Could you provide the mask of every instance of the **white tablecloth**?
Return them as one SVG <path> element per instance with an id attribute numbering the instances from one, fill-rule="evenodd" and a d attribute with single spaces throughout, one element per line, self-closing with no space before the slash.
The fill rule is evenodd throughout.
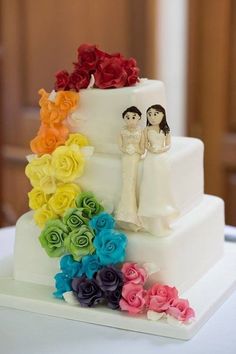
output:
<path id="1" fill-rule="evenodd" d="M 186 342 L 178 340 L 132 332 L 83 323 L 52 317 L 45 316 L 2 307 L 0 306 L 0 354 L 64 354 L 77 353 L 90 354 L 94 353 L 99 354 L 120 354 L 125 353 L 140 354 L 166 354 L 196 354 L 236 354 L 236 293 L 234 293 L 202 328 L 194 338 Z M 14 238 L 14 228 L 5 228 L 0 231 L 0 276 L 10 275 L 12 271 L 12 262 Z M 236 246 L 232 242 L 232 247 Z"/>

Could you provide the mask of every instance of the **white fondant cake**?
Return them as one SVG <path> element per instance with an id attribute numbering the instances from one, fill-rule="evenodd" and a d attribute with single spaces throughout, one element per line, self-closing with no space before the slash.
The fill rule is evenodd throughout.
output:
<path id="1" fill-rule="evenodd" d="M 159 235 L 158 221 L 152 220 L 149 226 L 150 235 L 143 231 L 129 234 L 128 257 L 131 261 L 152 262 L 157 263 L 160 270 L 156 278 L 165 283 L 169 283 L 184 289 L 193 284 L 203 272 L 208 270 L 214 262 L 222 256 L 223 238 L 224 213 L 222 203 L 217 199 L 209 197 L 203 197 L 203 143 L 198 139 L 179 137 L 173 137 L 172 146 L 165 154 L 170 182 L 166 188 L 169 188 L 175 202 L 179 215 L 169 236 L 162 239 L 154 237 Z M 117 147 L 118 133 L 122 125 L 121 113 L 126 106 L 137 104 L 145 113 L 146 108 L 156 101 L 165 103 L 164 87 L 161 82 L 152 80 L 145 80 L 133 87 L 119 89 L 103 90 L 93 89 L 81 90 L 79 108 L 73 113 L 79 121 L 78 127 L 73 128 L 86 133 L 95 149 L 95 153 L 86 162 L 85 173 L 77 180 L 82 189 L 94 192 L 110 210 L 115 210 L 119 201 L 121 190 L 121 160 L 120 153 Z M 53 277 L 58 269 L 58 260 L 48 258 L 38 241 L 40 230 L 35 224 L 31 213 L 22 217 L 17 224 L 14 270 L 15 279 L 45 284 L 53 284 Z M 144 159 L 140 159 L 137 190 L 139 192 Z M 146 118 L 144 113 L 141 120 L 141 125 L 146 126 Z M 153 181 L 161 186 L 166 184 L 166 180 Z M 157 154 L 155 164 L 159 163 Z M 210 257 L 208 251 L 211 247 Z M 146 202 L 148 209 L 148 200 Z"/>
<path id="2" fill-rule="evenodd" d="M 128 232 L 127 259 L 140 263 L 155 263 L 159 271 L 151 276 L 151 281 L 158 281 L 164 284 L 175 286 L 182 292 L 191 286 L 221 258 L 223 254 L 224 208 L 222 200 L 216 197 L 205 195 L 202 201 L 194 208 L 184 216 L 177 221 L 173 228 L 171 235 L 167 237 L 159 238 L 143 232 Z M 18 280 L 54 286 L 54 275 L 58 272 L 59 266 L 58 259 L 49 258 L 43 249 L 39 247 L 38 238 L 41 231 L 35 224 L 32 217 L 32 211 L 21 217 L 17 222 L 16 231 L 16 242 L 14 258 L 14 277 Z"/>
<path id="3" fill-rule="evenodd" d="M 179 137 L 171 138 L 165 110 L 166 105 L 164 87 L 161 81 L 142 79 L 138 82 L 138 70 L 133 59 L 127 60 L 119 54 L 110 56 L 89 45 L 82 45 L 78 51 L 78 61 L 72 74 L 62 70 L 57 76 L 56 90 L 49 94 L 41 89 L 40 114 L 42 124 L 37 136 L 31 143 L 31 149 L 36 155 L 30 156 L 26 172 L 34 188 L 29 196 L 31 207 L 40 213 L 36 226 L 35 214 L 31 211 L 22 216 L 17 222 L 14 261 L 14 279 L 18 281 L 51 286 L 56 282 L 56 297 L 78 302 L 82 306 L 92 307 L 103 301 L 111 308 L 124 310 L 132 314 L 155 312 L 154 317 L 171 316 L 185 323 L 194 317 L 194 312 L 187 301 L 179 298 L 176 288 L 182 293 L 195 284 L 223 255 L 224 205 L 222 199 L 204 194 L 203 157 L 203 143 L 198 139 Z M 114 276 L 117 283 L 109 283 Z M 161 288 L 160 293 L 155 293 L 156 287 Z M 108 277 L 102 278 L 106 272 L 110 272 Z M 92 290 L 91 299 L 86 295 Z M 134 272 L 138 278 L 133 281 Z M 148 274 L 149 266 L 153 271 Z"/>

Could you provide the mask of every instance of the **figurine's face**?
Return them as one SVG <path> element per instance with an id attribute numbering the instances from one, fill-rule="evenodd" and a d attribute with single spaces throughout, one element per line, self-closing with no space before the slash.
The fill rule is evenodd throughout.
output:
<path id="1" fill-rule="evenodd" d="M 160 112 L 152 108 L 147 112 L 147 118 L 151 125 L 159 125 L 161 122 L 164 116 L 164 113 L 162 112 Z"/>
<path id="2" fill-rule="evenodd" d="M 126 126 L 132 128 L 136 127 L 140 118 L 140 116 L 136 113 L 131 112 L 127 112 L 124 117 L 124 119 L 123 117 Z"/>

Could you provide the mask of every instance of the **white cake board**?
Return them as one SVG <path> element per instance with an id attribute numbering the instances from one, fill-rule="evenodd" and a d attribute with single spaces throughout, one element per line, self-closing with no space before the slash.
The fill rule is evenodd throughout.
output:
<path id="1" fill-rule="evenodd" d="M 191 306 L 196 310 L 196 318 L 191 324 L 177 326 L 167 323 L 166 320 L 160 320 L 156 322 L 147 320 L 145 316 L 130 316 L 123 312 L 108 309 L 102 306 L 90 309 L 77 306 L 72 306 L 61 300 L 56 299 L 52 296 L 53 288 L 46 286 L 18 281 L 16 281 L 11 278 L 0 278 L 0 305 L 17 309 L 48 315 L 97 324 L 123 329 L 186 340 L 191 339 L 201 327 L 236 288 L 236 244 L 226 244 L 224 257 L 202 278 L 190 289 L 180 296 L 189 299 Z"/>

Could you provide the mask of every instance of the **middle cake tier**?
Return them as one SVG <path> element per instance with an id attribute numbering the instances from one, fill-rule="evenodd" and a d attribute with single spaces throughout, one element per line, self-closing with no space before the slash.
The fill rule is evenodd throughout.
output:
<path id="1" fill-rule="evenodd" d="M 203 196 L 204 190 L 203 163 L 203 143 L 198 139 L 182 137 L 174 137 L 172 140 L 172 145 L 170 150 L 164 154 L 154 154 L 152 163 L 153 174 L 148 179 L 150 183 L 146 186 L 147 196 L 144 202 L 145 210 L 149 210 L 149 202 L 150 194 L 153 199 L 157 201 L 156 208 L 160 208 L 159 201 L 165 198 L 165 193 L 171 195 L 179 215 L 182 216 L 200 202 Z M 115 211 L 120 200 L 122 185 L 122 165 L 120 154 L 110 154 L 95 153 L 86 163 L 85 174 L 77 181 L 83 190 L 95 192 L 93 193 L 101 199 L 103 203 L 109 211 Z M 137 184 L 137 200 L 139 201 L 140 188 L 145 159 L 139 161 L 139 168 Z M 154 235 L 159 235 L 159 231 L 158 226 L 155 222 L 155 215 L 150 222 L 149 228 Z M 160 171 L 160 164 L 162 164 L 162 176 L 155 171 Z"/>

